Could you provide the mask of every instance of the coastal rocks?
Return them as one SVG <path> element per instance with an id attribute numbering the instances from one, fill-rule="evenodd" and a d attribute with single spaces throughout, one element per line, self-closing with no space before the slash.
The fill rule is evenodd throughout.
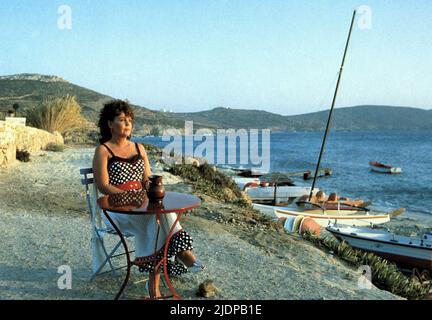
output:
<path id="1" fill-rule="evenodd" d="M 199 285 L 199 289 L 198 290 L 197 295 L 203 297 L 208 298 L 216 296 L 219 292 L 219 290 L 215 285 L 213 281 L 208 279 Z"/>

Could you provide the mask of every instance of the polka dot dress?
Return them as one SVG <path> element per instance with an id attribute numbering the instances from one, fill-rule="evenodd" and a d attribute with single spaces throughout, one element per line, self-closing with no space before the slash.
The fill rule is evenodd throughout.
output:
<path id="1" fill-rule="evenodd" d="M 144 172 L 144 162 L 140 154 L 138 154 L 129 159 L 121 158 L 115 156 L 111 157 L 108 161 L 108 165 L 109 183 L 114 186 L 123 184 L 129 181 L 142 181 Z"/>
<path id="2" fill-rule="evenodd" d="M 138 154 L 128 159 L 115 156 L 109 147 L 103 144 L 113 156 L 108 161 L 108 171 L 110 184 L 115 186 L 123 184 L 129 181 L 141 181 L 144 173 L 145 164 L 137 144 L 135 142 L 136 149 Z M 193 250 L 193 239 L 186 231 L 182 230 L 173 235 L 170 241 L 167 254 L 168 261 L 167 266 L 167 271 L 170 276 L 177 276 L 187 272 L 187 267 L 182 263 L 175 260 L 174 257 L 183 251 L 189 250 Z M 164 252 L 163 248 L 157 252 L 155 259 L 151 259 L 138 258 L 133 262 L 139 265 L 139 270 L 142 272 L 152 272 L 155 265 L 163 259 Z"/>
<path id="3" fill-rule="evenodd" d="M 170 276 L 178 276 L 188 271 L 187 267 L 183 263 L 179 262 L 173 258 L 180 253 L 184 251 L 193 249 L 193 239 L 186 231 L 182 230 L 174 235 L 171 239 L 168 247 L 167 256 L 168 261 L 167 264 L 167 271 Z M 135 261 L 135 263 L 139 265 L 139 271 L 144 272 L 151 272 L 154 270 L 154 266 L 162 260 L 164 253 L 163 247 L 156 255 L 156 259 L 154 260 L 138 261 L 140 262 Z"/>

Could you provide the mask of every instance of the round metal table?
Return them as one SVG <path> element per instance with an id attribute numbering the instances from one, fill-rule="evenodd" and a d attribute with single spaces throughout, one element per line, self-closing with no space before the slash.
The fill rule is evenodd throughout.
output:
<path id="1" fill-rule="evenodd" d="M 125 254 L 127 259 L 127 274 L 118 292 L 115 297 L 116 301 L 121 296 L 129 280 L 131 267 L 134 265 L 130 257 L 128 246 L 123 234 L 119 228 L 114 222 L 107 211 L 120 214 L 135 215 L 156 215 L 156 220 L 159 221 L 159 214 L 176 213 L 177 217 L 170 230 L 164 246 L 164 257 L 162 261 L 165 279 L 174 299 L 180 299 L 180 297 L 173 288 L 167 270 L 167 255 L 169 242 L 173 235 L 174 228 L 181 218 L 184 212 L 198 207 L 201 203 L 200 199 L 195 195 L 172 192 L 166 192 L 164 198 L 159 201 L 151 201 L 144 190 L 138 191 L 128 191 L 116 194 L 107 195 L 99 198 L 97 202 L 99 206 L 103 211 L 106 217 L 118 235 L 125 250 Z M 160 225 L 161 224 L 157 223 L 157 230 L 156 237 L 159 235 Z M 160 267 L 160 262 L 155 266 L 155 270 Z M 155 247 L 155 256 L 157 251 Z"/>

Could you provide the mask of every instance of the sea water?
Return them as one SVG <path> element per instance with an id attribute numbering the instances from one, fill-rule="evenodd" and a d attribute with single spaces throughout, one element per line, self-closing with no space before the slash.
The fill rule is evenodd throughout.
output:
<path id="1" fill-rule="evenodd" d="M 316 186 L 328 194 L 335 192 L 339 195 L 371 201 L 377 207 L 390 210 L 402 207 L 412 212 L 425 214 L 432 219 L 432 131 L 330 131 L 321 162 L 321 168 L 328 167 L 334 172 L 330 176 L 317 179 Z M 323 137 L 323 132 L 271 132 L 270 139 L 270 170 L 284 172 L 302 172 L 308 170 L 314 171 L 318 158 Z M 402 174 L 383 174 L 372 172 L 369 165 L 369 161 L 376 161 L 402 168 Z M 165 147 L 169 142 L 162 141 L 162 137 L 146 137 L 138 140 L 143 142 L 153 144 L 160 147 Z M 297 185 L 311 185 L 312 180 L 303 181 L 302 177 L 297 177 L 293 179 Z M 253 167 L 244 163 L 241 167 Z M 237 156 L 240 149 L 237 145 Z"/>

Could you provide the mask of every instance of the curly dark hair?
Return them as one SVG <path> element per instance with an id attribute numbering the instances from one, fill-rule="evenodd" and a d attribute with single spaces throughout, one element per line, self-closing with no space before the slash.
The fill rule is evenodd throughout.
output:
<path id="1" fill-rule="evenodd" d="M 133 110 L 128 101 L 118 100 L 112 100 L 104 105 L 100 113 L 98 124 L 100 130 L 100 134 L 101 138 L 99 139 L 100 143 L 104 143 L 110 140 L 112 136 L 110 128 L 107 121 L 113 121 L 115 117 L 123 113 L 128 116 L 134 119 L 134 115 Z M 130 137 L 127 138 L 130 139 Z"/>

